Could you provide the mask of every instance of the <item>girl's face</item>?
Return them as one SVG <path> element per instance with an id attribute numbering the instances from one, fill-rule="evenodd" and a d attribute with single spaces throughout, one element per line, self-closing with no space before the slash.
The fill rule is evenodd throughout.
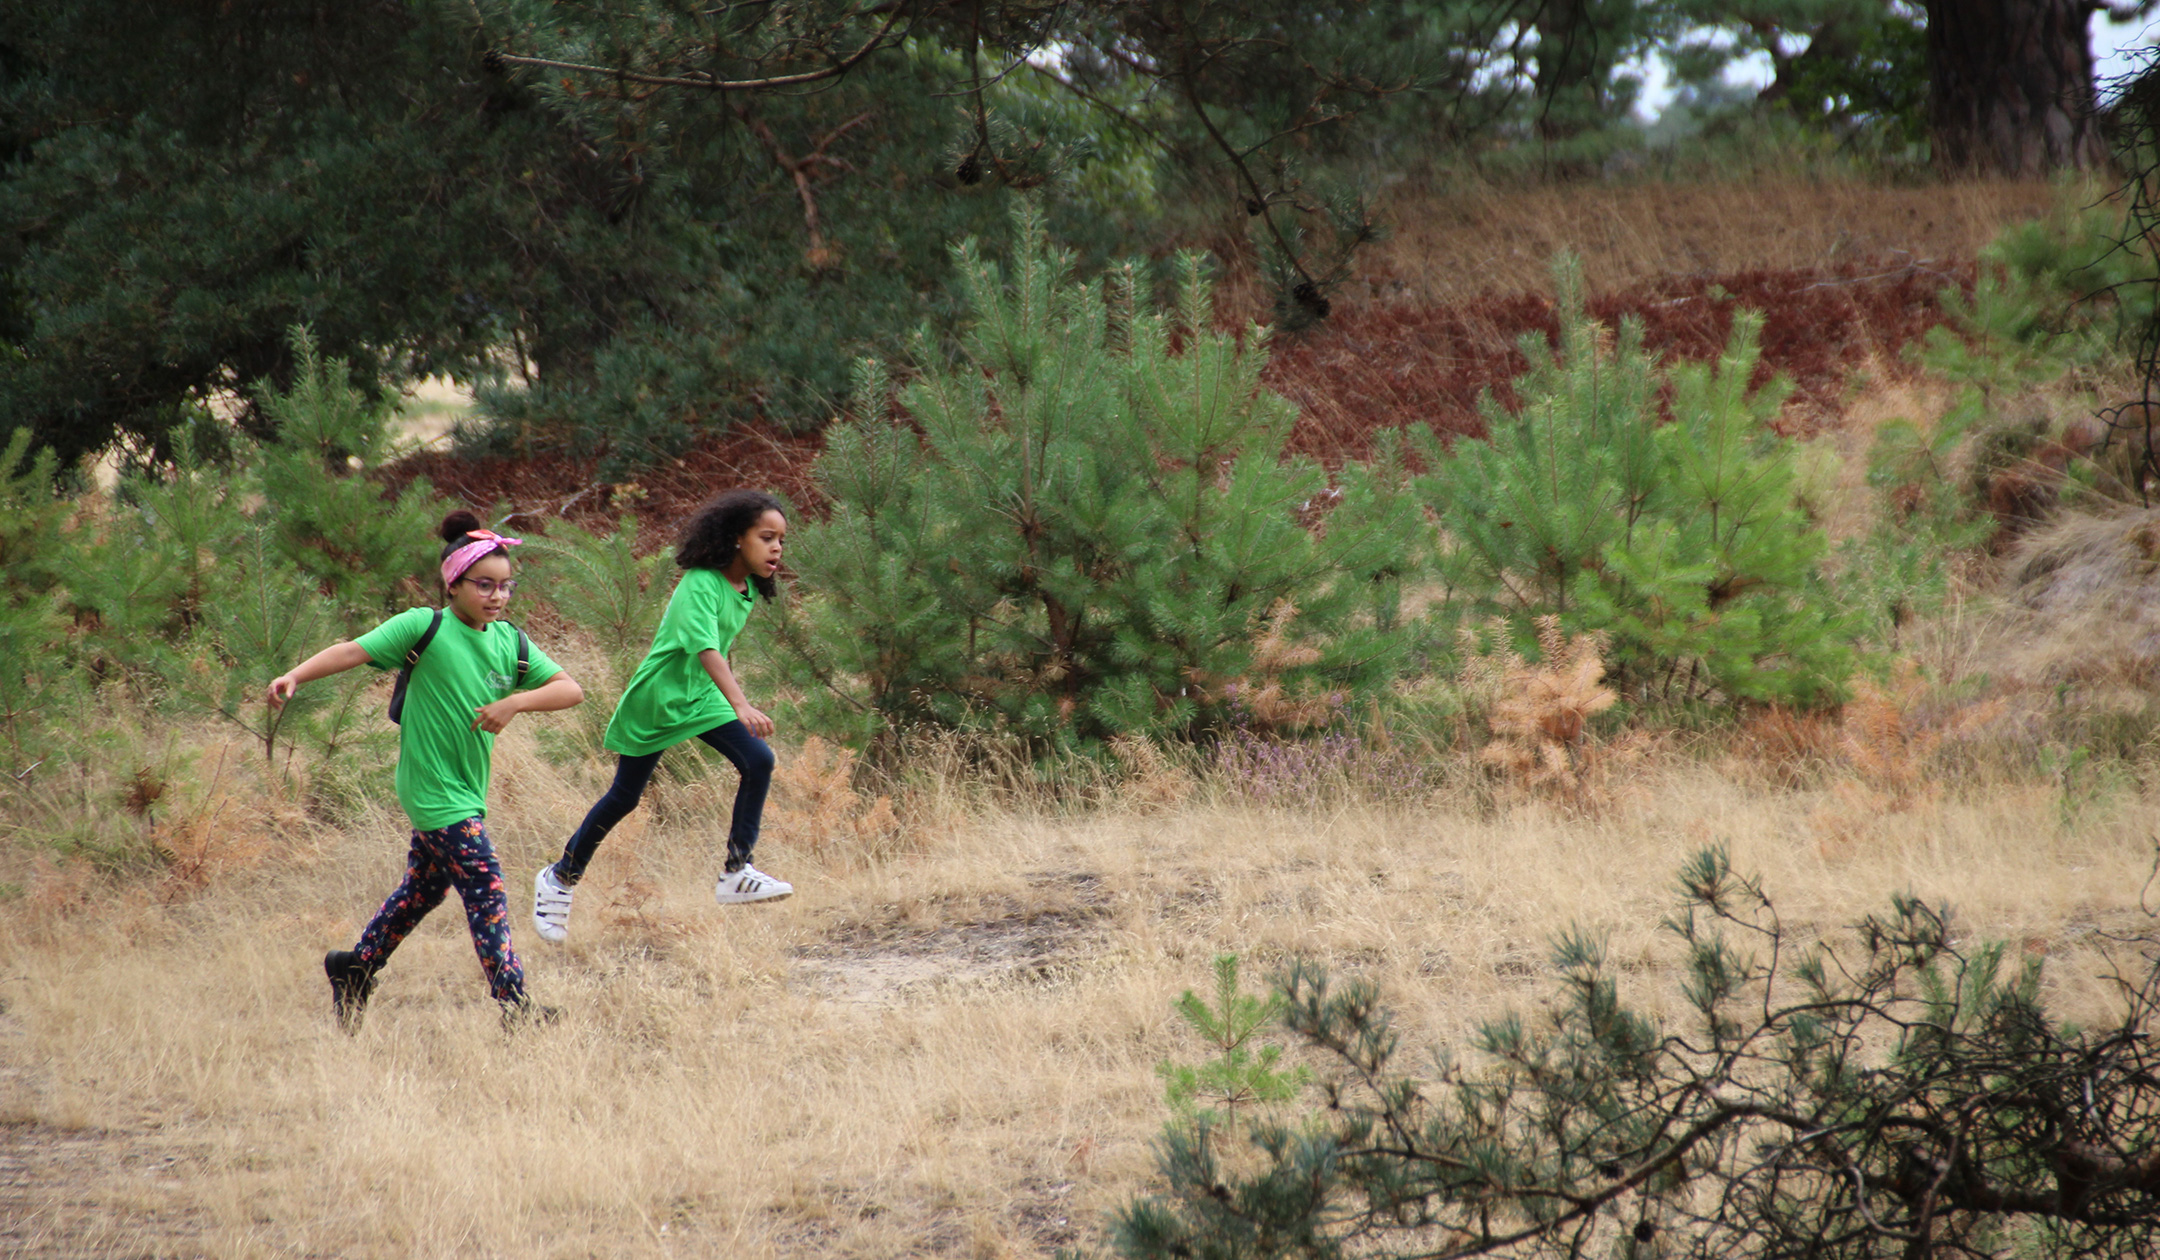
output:
<path id="1" fill-rule="evenodd" d="M 787 530 L 786 518 L 779 511 L 767 510 L 739 540 L 737 565 L 747 574 L 768 578 L 773 576 L 780 564 Z"/>
<path id="2" fill-rule="evenodd" d="M 462 621 L 475 628 L 481 628 L 504 615 L 511 593 L 513 568 L 507 556 L 494 553 L 475 563 L 448 589 L 451 609 Z"/>

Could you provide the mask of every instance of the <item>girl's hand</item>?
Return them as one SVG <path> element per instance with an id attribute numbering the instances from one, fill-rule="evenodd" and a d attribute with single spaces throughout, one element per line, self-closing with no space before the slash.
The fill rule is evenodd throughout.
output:
<path id="1" fill-rule="evenodd" d="M 371 662 L 370 656 L 357 642 L 345 641 L 324 649 L 299 664 L 292 670 L 273 679 L 267 688 L 266 699 L 273 710 L 281 709 L 303 683 L 330 676 Z"/>
<path id="2" fill-rule="evenodd" d="M 774 730 L 774 724 L 771 718 L 759 709 L 748 705 L 738 706 L 737 717 L 742 720 L 752 733 L 760 738 L 770 738 Z"/>
<path id="3" fill-rule="evenodd" d="M 511 719 L 524 709 L 521 693 L 495 701 L 474 711 L 476 715 L 469 729 L 484 731 L 491 734 L 498 734 L 505 729 Z"/>

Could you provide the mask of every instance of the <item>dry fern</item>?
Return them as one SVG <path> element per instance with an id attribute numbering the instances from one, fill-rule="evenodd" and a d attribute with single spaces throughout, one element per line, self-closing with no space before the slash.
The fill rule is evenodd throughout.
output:
<path id="1" fill-rule="evenodd" d="M 235 759 L 236 742 L 222 743 L 209 779 L 196 792 L 168 793 L 168 784 L 149 769 L 139 770 L 121 799 L 122 807 L 145 820 L 150 847 L 167 864 L 159 894 L 168 899 L 180 898 L 209 886 L 222 876 L 259 865 L 275 852 L 289 850 L 292 836 L 305 824 L 301 811 L 279 794 L 262 792 L 239 782 L 228 772 Z"/>
<path id="2" fill-rule="evenodd" d="M 1929 719 L 1924 714 L 1929 688 L 1910 661 L 1904 663 L 1887 685 L 1863 679 L 1842 711 L 1836 750 L 1854 776 L 1831 786 L 1838 805 L 1817 812 L 1812 821 L 1820 836 L 1824 855 L 1832 855 L 1868 835 L 1877 819 L 1934 807 L 1943 792 L 1934 775 L 1935 756 L 1945 741 L 1969 735 L 1992 724 L 2006 709 L 2001 699 L 1952 708 Z"/>
<path id="3" fill-rule="evenodd" d="M 894 851 L 901 828 L 890 797 L 882 794 L 868 800 L 854 789 L 855 752 L 812 735 L 794 755 L 782 760 L 775 773 L 775 798 L 769 814 L 772 830 L 811 853 L 867 857 L 883 857 Z"/>
<path id="4" fill-rule="evenodd" d="M 1278 600 L 1253 638 L 1251 672 L 1225 685 L 1222 693 L 1235 704 L 1242 726 L 1258 732 L 1294 731 L 1324 726 L 1336 716 L 1340 707 L 1337 698 L 1308 689 L 1290 692 L 1283 683 L 1284 674 L 1318 663 L 1322 653 L 1310 646 L 1292 641 L 1289 630 L 1298 610 L 1292 600 Z"/>
<path id="5" fill-rule="evenodd" d="M 1820 771 L 1841 759 L 1840 747 L 1841 733 L 1837 720 L 1830 715 L 1799 712 L 1779 705 L 1751 713 L 1741 724 L 1732 747 L 1740 767 L 1753 770 L 1780 787 L 1797 788 L 1811 782 Z"/>
<path id="6" fill-rule="evenodd" d="M 1476 652 L 1477 636 L 1466 628 L 1461 637 L 1466 650 L 1459 681 L 1467 699 L 1483 707 L 1492 737 L 1478 756 L 1517 788 L 1580 806 L 1593 803 L 1615 763 L 1632 759 L 1640 751 L 1633 737 L 1602 747 L 1588 739 L 1588 719 L 1614 705 L 1618 695 L 1604 685 L 1603 643 L 1594 635 L 1565 636 L 1555 615 L 1536 619 L 1542 659 L 1534 666 L 1512 651 L 1487 655 Z"/>

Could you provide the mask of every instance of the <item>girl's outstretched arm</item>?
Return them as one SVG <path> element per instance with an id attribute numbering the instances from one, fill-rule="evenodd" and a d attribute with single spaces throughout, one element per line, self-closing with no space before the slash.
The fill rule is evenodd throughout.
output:
<path id="1" fill-rule="evenodd" d="M 724 655 L 716 649 L 708 648 L 699 653 L 697 659 L 735 710 L 739 719 L 759 738 L 770 738 L 775 727 L 769 716 L 748 703 Z"/>
<path id="2" fill-rule="evenodd" d="M 303 683 L 330 676 L 371 662 L 371 656 L 357 642 L 345 641 L 324 649 L 286 673 L 272 680 L 267 691 L 268 704 L 274 709 L 280 708 Z"/>
<path id="3" fill-rule="evenodd" d="M 566 673 L 558 673 L 546 683 L 529 691 L 518 692 L 475 710 L 475 716 L 471 728 L 493 734 L 500 733 L 519 712 L 541 712 L 561 710 L 577 705 L 583 698 L 582 688 Z"/>

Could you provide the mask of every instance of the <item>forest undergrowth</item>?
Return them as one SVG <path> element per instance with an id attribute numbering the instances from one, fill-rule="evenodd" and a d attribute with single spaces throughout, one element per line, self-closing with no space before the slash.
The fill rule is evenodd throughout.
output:
<path id="1" fill-rule="evenodd" d="M 1955 905 L 1965 931 L 2044 962 L 2048 1008 L 2066 1018 L 2104 1018 L 2116 997 L 2102 975 L 2153 921 L 2153 718 L 2083 629 L 2056 641 L 2033 636 L 2035 611 L 1972 592 L 1908 634 L 1905 664 L 1832 714 L 1767 710 L 1736 726 L 1628 734 L 1594 729 L 1605 705 L 1594 645 L 1486 661 L 1454 684 L 1493 714 L 1485 749 L 1382 746 L 1367 731 L 1286 755 L 1227 744 L 1212 761 L 1129 743 L 1114 762 L 1042 767 L 949 736 L 923 740 L 885 772 L 822 740 L 786 738 L 763 854 L 800 891 L 776 906 L 720 910 L 707 899 L 733 786 L 723 763 L 686 757 L 604 847 L 582 888 L 573 940 L 558 948 L 518 933 L 535 995 L 566 1010 L 562 1024 L 507 1037 L 492 1018 L 455 908 L 437 914 L 401 949 L 357 1037 L 332 1021 L 317 960 L 355 932 L 399 867 L 404 825 L 385 796 L 327 822 L 301 779 L 268 772 L 252 742 L 203 723 L 163 730 L 196 767 L 154 794 L 118 770 L 79 790 L 136 809 L 165 861 L 116 877 L 19 843 L 6 847 L 7 914 L 0 921 L 0 1160 L 21 1174 L 0 1188 L 0 1238 L 21 1255 L 272 1256 L 1038 1256 L 1095 1242 L 1110 1211 L 1154 1186 L 1154 1140 L 1168 1115 L 1157 1065 L 1200 1057 L 1169 1000 L 1233 952 L 1256 977 L 1301 958 L 1380 985 L 1409 1044 L 1457 1045 L 1500 1009 L 1537 1010 L 1554 984 L 1553 938 L 1576 927 L 1602 937 L 1630 1001 L 1676 1011 L 1683 960 L 1657 925 L 1686 856 L 1714 844 L 1763 878 L 1799 938 L 1835 933 L 1885 890 L 1909 889 Z M 604 782 L 598 759 L 562 759 L 543 723 L 523 723 L 500 742 L 491 826 L 523 926 L 523 887 Z M 606 648 L 581 633 L 558 655 L 578 677 L 608 679 Z"/>
<path id="2" fill-rule="evenodd" d="M 1301 957 L 1380 984 L 1413 1043 L 1455 1045 L 1499 1009 L 1533 1009 L 1552 982 L 1551 937 L 1573 926 L 1603 934 L 1631 998 L 1662 1011 L 1677 1001 L 1678 951 L 1653 926 L 1671 901 L 1671 872 L 1697 847 L 1720 843 L 1776 890 L 1785 919 L 1806 934 L 1834 932 L 1885 888 L 1953 902 L 1966 929 L 2045 960 L 2049 1008 L 2071 1018 L 2105 1013 L 2110 937 L 2151 928 L 2150 762 L 2142 756 L 2048 774 L 2006 772 L 1975 745 L 1986 731 L 1929 715 L 1930 699 L 1892 689 L 1850 705 L 1842 721 L 1768 717 L 1719 740 L 1671 736 L 1553 791 L 1528 779 L 1506 800 L 1467 765 L 1451 784 L 1389 789 L 1345 762 L 1257 792 L 1252 780 L 1160 761 L 1103 790 L 1110 803 L 1078 807 L 1002 792 L 931 747 L 884 793 L 836 776 L 830 751 L 788 747 L 765 854 L 800 890 L 777 906 L 720 911 L 707 898 L 730 793 L 724 766 L 692 768 L 618 829 L 583 885 L 572 942 L 555 948 L 519 933 L 534 994 L 568 1012 L 560 1025 L 506 1038 L 488 1009 L 457 914 L 440 912 L 403 947 L 357 1037 L 335 1029 L 317 960 L 354 933 L 398 868 L 402 824 L 379 804 L 330 827 L 246 770 L 160 818 L 175 857 L 163 876 L 112 883 L 81 865 L 11 862 L 16 889 L 0 931 L 0 1155 L 29 1175 L 5 1188 L 4 1239 L 27 1255 L 1036 1255 L 1094 1239 L 1107 1211 L 1152 1185 L 1151 1141 L 1166 1117 L 1155 1065 L 1197 1054 L 1169 1001 L 1227 952 L 1259 974 Z M 501 744 L 493 828 L 513 890 L 550 857 L 601 781 L 595 768 L 552 765 L 529 726 Z"/>

